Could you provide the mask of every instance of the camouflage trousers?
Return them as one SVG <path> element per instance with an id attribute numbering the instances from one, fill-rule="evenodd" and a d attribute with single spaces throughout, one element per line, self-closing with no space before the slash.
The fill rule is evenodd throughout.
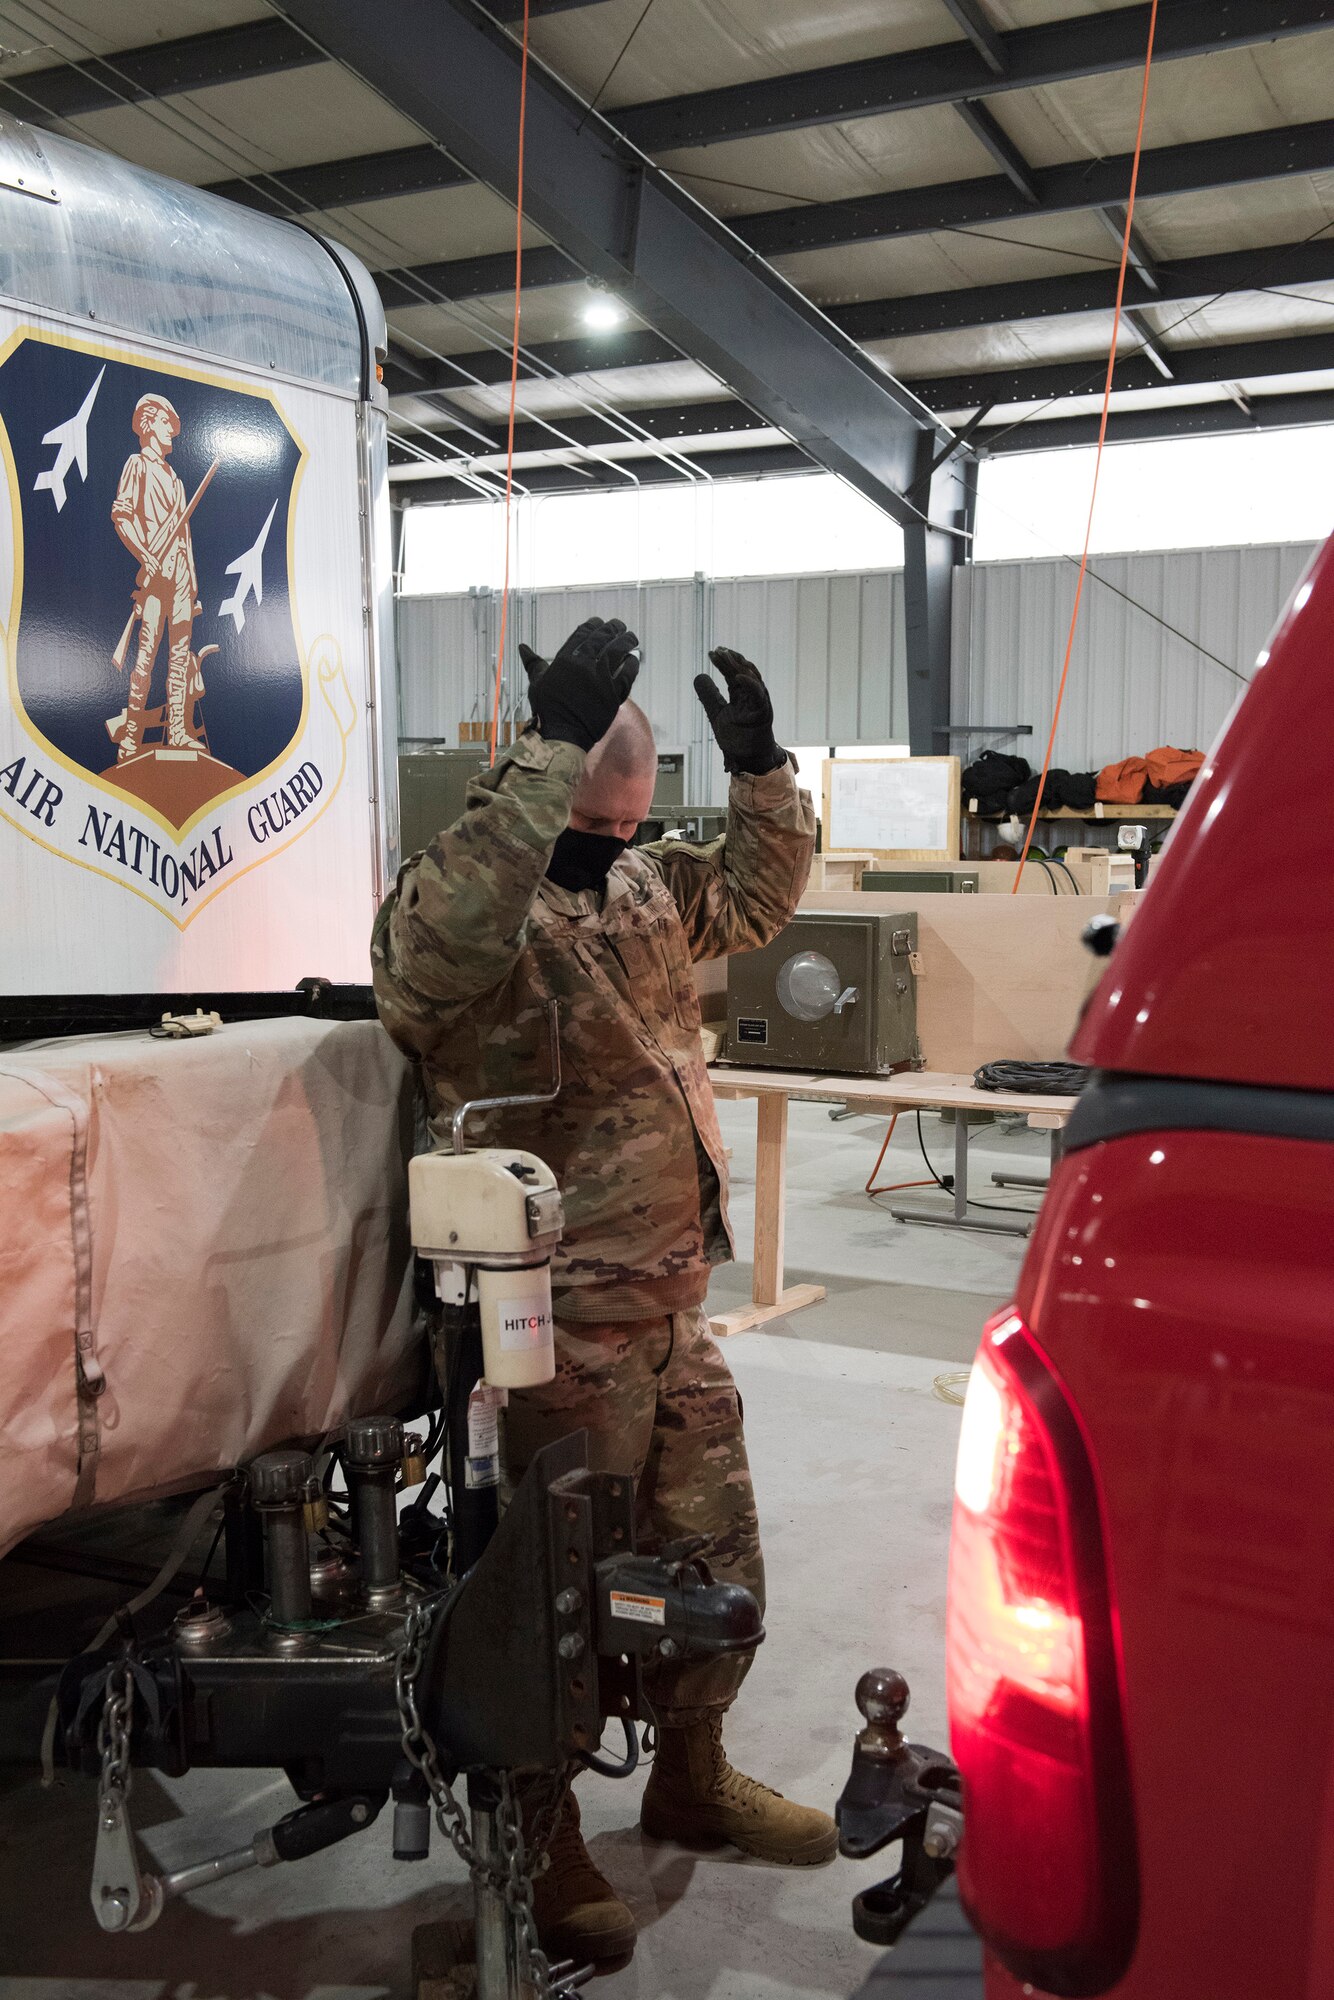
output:
<path id="1" fill-rule="evenodd" d="M 628 1472 L 636 1484 L 638 1545 L 647 1552 L 690 1535 L 707 1536 L 706 1558 L 718 1579 L 746 1586 L 764 1603 L 764 1571 L 738 1391 L 701 1308 L 634 1325 L 567 1322 L 555 1328 L 557 1374 L 550 1385 L 511 1393 L 504 1419 L 506 1475 L 515 1484 L 538 1449 L 581 1428 L 588 1433 L 590 1465 L 597 1470 Z M 699 1663 L 656 1663 L 645 1671 L 645 1689 L 661 1721 L 679 1725 L 731 1705 L 754 1655 L 745 1654 Z"/>

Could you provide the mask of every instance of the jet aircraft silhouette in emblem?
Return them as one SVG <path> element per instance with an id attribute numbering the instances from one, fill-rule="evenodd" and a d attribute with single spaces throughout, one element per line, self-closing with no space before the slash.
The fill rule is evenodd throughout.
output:
<path id="1" fill-rule="evenodd" d="M 51 491 L 58 512 L 63 510 L 66 498 L 66 477 L 76 467 L 81 480 L 87 477 L 87 429 L 91 411 L 105 372 L 105 363 L 98 373 L 81 406 L 74 416 L 47 432 L 42 439 L 43 444 L 58 446 L 57 457 L 50 468 L 39 472 L 34 483 L 34 492 Z"/>
<path id="2" fill-rule="evenodd" d="M 218 617 L 231 615 L 238 634 L 243 628 L 245 621 L 245 607 L 248 596 L 253 596 L 257 605 L 263 601 L 263 553 L 277 505 L 275 500 L 254 543 L 241 557 L 226 566 L 225 574 L 238 576 L 236 588 L 219 606 Z"/>

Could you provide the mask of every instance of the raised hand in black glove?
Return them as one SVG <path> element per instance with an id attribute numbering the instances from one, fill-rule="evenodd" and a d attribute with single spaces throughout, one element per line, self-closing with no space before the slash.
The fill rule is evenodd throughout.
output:
<path id="1" fill-rule="evenodd" d="M 725 698 L 709 675 L 699 674 L 693 684 L 722 751 L 726 772 L 760 775 L 783 766 L 788 754 L 775 742 L 772 702 L 759 670 L 735 650 L 716 647 L 708 656 L 726 684 L 729 698 Z"/>
<path id="2" fill-rule="evenodd" d="M 520 643 L 519 652 L 529 677 L 529 704 L 542 737 L 548 741 L 564 741 L 588 750 L 605 734 L 631 690 L 641 664 L 634 654 L 639 642 L 622 621 L 589 618 L 574 631 L 549 663 L 532 649 Z"/>

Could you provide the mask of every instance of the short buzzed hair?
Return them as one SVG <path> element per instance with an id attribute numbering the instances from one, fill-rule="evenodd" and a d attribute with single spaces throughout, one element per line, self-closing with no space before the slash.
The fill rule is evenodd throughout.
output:
<path id="1" fill-rule="evenodd" d="M 627 700 L 622 705 L 610 728 L 589 753 L 587 771 L 590 775 L 595 772 L 621 779 L 637 777 L 650 768 L 656 773 L 657 757 L 655 737 L 647 715 L 633 700 Z"/>
<path id="2" fill-rule="evenodd" d="M 590 818 L 618 821 L 646 813 L 656 786 L 657 756 L 653 731 L 646 715 L 634 702 L 625 701 L 608 731 L 591 749 L 571 802 L 573 810 Z"/>

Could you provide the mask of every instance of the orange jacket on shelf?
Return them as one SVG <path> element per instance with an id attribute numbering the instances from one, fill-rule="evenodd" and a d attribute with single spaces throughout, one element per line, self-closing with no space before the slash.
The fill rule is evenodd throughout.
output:
<path id="1" fill-rule="evenodd" d="M 1149 780 L 1149 767 L 1146 759 L 1133 757 L 1106 766 L 1098 773 L 1096 795 L 1100 803 L 1137 804 L 1141 801 L 1145 785 Z"/>
<path id="2" fill-rule="evenodd" d="M 1147 784 L 1156 789 L 1192 782 L 1204 762 L 1204 753 L 1194 750 L 1184 750 L 1168 746 L 1162 746 L 1148 752 L 1144 761 L 1147 768 Z"/>

